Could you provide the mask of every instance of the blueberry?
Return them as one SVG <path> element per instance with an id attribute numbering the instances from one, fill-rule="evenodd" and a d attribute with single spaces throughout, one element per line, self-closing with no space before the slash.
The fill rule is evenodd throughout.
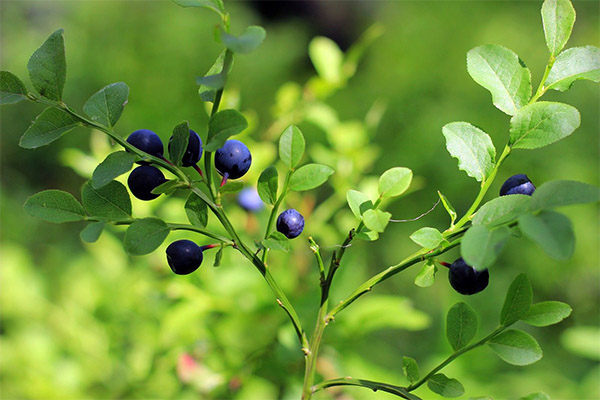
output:
<path id="1" fill-rule="evenodd" d="M 190 135 L 189 138 L 188 145 L 181 161 L 183 166 L 187 167 L 195 165 L 201 158 L 203 149 L 202 148 L 202 142 L 198 134 L 194 131 L 190 129 L 189 131 Z M 169 144 L 169 151 L 173 137 L 173 136 L 170 137 Z M 171 160 L 174 162 L 176 160 Z"/>
<path id="2" fill-rule="evenodd" d="M 224 177 L 226 173 L 229 179 L 237 179 L 241 177 L 249 170 L 252 159 L 249 149 L 241 142 L 237 140 L 229 140 L 225 142 L 224 146 L 218 149 L 215 154 L 215 166 L 218 172 Z"/>
<path id="3" fill-rule="evenodd" d="M 276 225 L 278 231 L 284 234 L 287 238 L 292 239 L 298 236 L 302 233 L 304 226 L 304 218 L 297 210 L 293 209 L 289 209 L 282 212 L 278 217 Z"/>
<path id="4" fill-rule="evenodd" d="M 127 143 L 128 142 L 135 147 L 149 154 L 157 157 L 162 159 L 164 150 L 163 144 L 160 138 L 157 134 L 152 131 L 146 129 L 142 129 L 132 132 L 127 139 Z"/>
<path id="5" fill-rule="evenodd" d="M 157 194 L 153 194 L 152 190 L 167 181 L 161 171 L 155 167 L 147 165 L 143 165 L 134 169 L 129 176 L 128 181 L 128 185 L 131 192 L 135 197 L 141 200 L 151 200 L 160 196 Z"/>
<path id="6" fill-rule="evenodd" d="M 237 199 L 240 206 L 247 211 L 257 211 L 261 210 L 264 206 L 264 205 L 256 189 L 252 187 L 253 188 L 247 187 L 249 188 L 245 188 L 238 194 Z"/>
<path id="7" fill-rule="evenodd" d="M 186 275 L 192 273 L 199 267 L 203 260 L 203 255 L 202 248 L 195 243 L 189 240 L 178 240 L 169 245 L 166 250 L 167 260 L 170 267 L 175 274 L 182 275 Z"/>
<path id="8" fill-rule="evenodd" d="M 463 258 L 459 258 L 452 263 L 449 267 L 449 275 L 448 275 L 451 286 L 459 293 L 465 295 L 471 295 L 482 291 L 487 287 L 489 280 L 489 273 L 487 269 L 479 271 L 466 263 Z"/>
<path id="9" fill-rule="evenodd" d="M 525 174 L 516 174 L 507 179 L 503 184 L 500 190 L 500 196 L 515 194 L 532 195 L 536 188 L 530 180 Z"/>

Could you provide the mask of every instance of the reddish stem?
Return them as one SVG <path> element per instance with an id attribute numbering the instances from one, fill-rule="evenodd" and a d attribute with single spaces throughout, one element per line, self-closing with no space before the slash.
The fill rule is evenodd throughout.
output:
<path id="1" fill-rule="evenodd" d="M 220 186 L 220 187 L 224 186 L 227 182 L 229 175 L 228 173 L 224 173 Z"/>
<path id="2" fill-rule="evenodd" d="M 166 162 L 170 165 L 174 167 L 175 167 L 175 165 L 163 156 L 161 156 L 161 159 Z"/>
<path id="3" fill-rule="evenodd" d="M 445 267 L 449 268 L 452 265 L 449 263 L 441 261 L 437 261 L 439 264 Z"/>
<path id="4" fill-rule="evenodd" d="M 218 247 L 221 245 L 219 244 L 207 244 L 209 245 L 204 245 L 200 247 L 202 251 L 209 249 L 216 248 L 214 247 Z"/>
<path id="5" fill-rule="evenodd" d="M 197 164 L 194 164 L 193 167 L 199 174 L 202 178 L 204 177 L 203 174 L 202 170 L 200 168 Z"/>

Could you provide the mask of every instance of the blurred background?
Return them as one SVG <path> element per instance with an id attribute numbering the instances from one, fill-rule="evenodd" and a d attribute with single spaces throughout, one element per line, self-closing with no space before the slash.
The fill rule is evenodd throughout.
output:
<path id="1" fill-rule="evenodd" d="M 101 133 L 79 128 L 43 149 L 19 149 L 17 141 L 43 107 L 24 102 L 1 109 L 1 181 L 0 396 L 7 399 L 299 399 L 304 366 L 294 333 L 259 274 L 236 252 L 226 251 L 220 268 L 212 268 L 213 254 L 207 254 L 201 269 L 189 276 L 172 275 L 163 251 L 174 240 L 185 237 L 206 245 L 205 238 L 175 231 L 156 252 L 144 257 L 127 257 L 122 248 L 123 228 L 108 228 L 96 243 L 86 244 L 79 239 L 82 223 L 55 225 L 30 217 L 21 207 L 27 197 L 50 187 L 78 194 L 97 164 L 113 149 Z M 538 2 L 380 1 L 310 1 L 281 2 L 227 1 L 234 35 L 253 23 L 266 27 L 267 39 L 255 53 L 238 56 L 224 97 L 224 107 L 241 109 L 251 125 L 239 138 L 249 145 L 255 162 L 243 182 L 252 187 L 261 171 L 276 159 L 276 141 L 288 123 L 297 123 L 307 137 L 307 160 L 335 166 L 337 173 L 321 189 L 290 196 L 286 204 L 304 213 L 308 225 L 291 253 L 271 252 L 272 270 L 296 306 L 307 331 L 311 331 L 318 304 L 318 272 L 305 238 L 315 236 L 327 258 L 356 222 L 345 204 L 345 192 L 352 187 L 369 192 L 380 173 L 393 166 L 407 166 L 416 173 L 412 192 L 387 206 L 395 219 L 411 219 L 426 211 L 437 201 L 437 189 L 446 195 L 460 214 L 468 208 L 479 185 L 460 170 L 446 151 L 441 126 L 455 120 L 469 121 L 488 132 L 499 150 L 506 143 L 509 118 L 492 105 L 489 93 L 471 80 L 465 68 L 466 51 L 480 44 L 497 43 L 518 53 L 531 69 L 536 87 L 547 58 Z M 445 271 L 439 271 L 434 285 L 423 289 L 412 283 L 421 266 L 415 266 L 385 282 L 342 313 L 326 332 L 318 372 L 324 378 L 350 376 L 405 385 L 401 356 L 415 357 L 424 373 L 452 352 L 444 337 L 445 312 L 457 301 L 466 301 L 480 314 L 479 338 L 495 328 L 507 287 L 516 275 L 525 271 L 533 282 L 534 301 L 559 300 L 573 305 L 573 315 L 560 324 L 543 329 L 517 324 L 537 338 L 544 351 L 543 359 L 529 367 L 509 366 L 484 347 L 467 354 L 442 371 L 464 383 L 467 397 L 490 396 L 495 399 L 514 399 L 539 390 L 556 399 L 600 399 L 600 289 L 598 205 L 579 205 L 560 210 L 572 219 L 577 238 L 575 254 L 569 261 L 555 262 L 530 241 L 513 239 L 490 272 L 490 286 L 481 294 L 464 298 L 450 289 Z M 130 88 L 129 102 L 116 128 L 122 136 L 141 128 L 154 130 L 166 141 L 175 125 L 185 119 L 204 138 L 208 118 L 194 79 L 206 73 L 222 49 L 212 38 L 219 17 L 204 9 L 183 9 L 168 1 L 5 1 L 0 3 L 2 70 L 9 70 L 28 83 L 26 66 L 29 56 L 54 30 L 64 27 L 68 68 L 64 99 L 79 111 L 89 96 L 110 82 L 125 81 Z M 487 197 L 494 198 L 503 180 L 516 173 L 526 173 L 536 185 L 560 178 L 599 184 L 599 86 L 578 81 L 570 91 L 544 96 L 576 106 L 583 116 L 580 128 L 569 138 L 538 151 L 515 151 L 507 161 Z M 334 285 L 333 302 L 342 299 L 366 279 L 418 249 L 407 237 L 423 225 L 446 229 L 449 219 L 441 206 L 419 221 L 391 224 L 379 241 L 357 243 L 348 251 Z M 328 36 L 344 51 L 350 49 L 359 62 L 343 76 L 330 76 L 322 65 L 319 79 L 309 56 L 309 44 L 316 35 Z M 600 44 L 600 2 L 574 2 L 578 17 L 568 47 Z M 171 222 L 186 222 L 184 193 L 150 202 L 133 201 L 135 217 L 157 215 Z M 224 200 L 229 213 L 250 243 L 261 235 L 269 210 L 249 214 L 238 207 L 234 194 Z M 353 387 L 318 393 L 317 399 L 372 399 L 392 396 Z M 422 386 L 416 393 L 430 400 L 438 397 Z M 459 256 L 457 248 L 442 258 L 449 263 Z"/>

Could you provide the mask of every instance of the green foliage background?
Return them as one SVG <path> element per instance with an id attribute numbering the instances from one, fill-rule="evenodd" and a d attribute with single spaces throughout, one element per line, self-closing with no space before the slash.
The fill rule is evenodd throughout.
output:
<path id="1" fill-rule="evenodd" d="M 145 257 L 127 257 L 121 247 L 122 229 L 114 229 L 89 246 L 78 239 L 82 224 L 53 225 L 28 216 L 21 207 L 27 196 L 44 189 L 58 188 L 78 195 L 81 185 L 110 149 L 103 135 L 79 129 L 42 150 L 18 149 L 19 138 L 40 109 L 24 103 L 2 108 L 0 145 L 2 150 L 1 203 L 0 389 L 3 399 L 130 398 L 227 398 L 244 399 L 299 398 L 303 362 L 293 332 L 260 276 L 239 256 L 228 250 L 219 269 L 212 268 L 211 255 L 197 273 L 183 278 L 170 274 L 163 252 L 170 241 L 187 236 L 177 231 L 157 252 Z M 347 158 L 374 176 L 395 165 L 411 167 L 420 188 L 387 208 L 396 219 L 414 218 L 435 203 L 439 188 L 461 213 L 469 206 L 479 187 L 458 168 L 446 151 L 441 128 L 447 121 L 468 120 L 488 131 L 497 147 L 505 145 L 509 119 L 491 104 L 489 93 L 470 80 L 465 67 L 466 51 L 480 44 L 498 43 L 520 54 L 532 71 L 534 86 L 538 82 L 547 58 L 538 2 L 406 2 L 371 3 L 347 29 L 355 36 L 378 20 L 386 32 L 370 47 L 354 78 L 327 101 L 348 130 L 361 124 L 374 102 L 386 106 L 378 127 L 360 134 L 365 145 L 348 153 Z M 554 299 L 570 303 L 575 311 L 565 322 L 543 330 L 522 326 L 535 334 L 544 350 L 544 359 L 524 370 L 504 364 L 486 348 L 478 349 L 443 370 L 462 381 L 469 396 L 489 395 L 496 399 L 514 398 L 542 390 L 555 399 L 588 399 L 599 398 L 600 318 L 598 205 L 581 205 L 562 210 L 573 220 L 577 241 L 574 257 L 565 263 L 550 259 L 530 242 L 513 240 L 490 271 L 490 287 L 483 293 L 466 299 L 452 291 L 442 270 L 434 286 L 422 289 L 413 284 L 416 266 L 388 281 L 340 315 L 326 336 L 319 372 L 326 377 L 351 376 L 403 384 L 402 355 L 416 358 L 423 369 L 436 364 L 451 351 L 444 338 L 444 314 L 456 301 L 465 301 L 481 315 L 480 333 L 494 328 L 509 282 L 522 271 L 532 279 L 536 301 Z M 68 70 L 64 97 L 72 105 L 82 105 L 90 95 L 110 82 L 125 81 L 132 91 L 117 130 L 124 136 L 136 129 L 153 129 L 166 141 L 174 125 L 185 119 L 205 138 L 208 119 L 193 79 L 206 72 L 221 49 L 212 39 L 215 17 L 204 10 L 180 8 L 170 2 L 0 2 L 2 67 L 25 79 L 27 58 L 59 26 L 65 29 Z M 230 3 L 234 33 L 255 22 L 267 28 L 267 40 L 254 54 L 237 57 L 225 101 L 231 107 L 239 106 L 251 124 L 242 139 L 249 143 L 255 161 L 245 182 L 255 183 L 260 171 L 276 157 L 275 137 L 270 131 L 278 89 L 288 81 L 303 85 L 314 73 L 306 52 L 312 33 L 310 22 L 299 19 L 269 25 L 242 1 Z M 582 126 L 569 138 L 542 150 L 514 151 L 491 190 L 496 193 L 505 177 L 524 172 L 537 184 L 556 179 L 570 179 L 599 184 L 599 87 L 580 81 L 566 94 L 549 93 L 544 96 L 577 106 L 582 115 Z M 307 214 L 306 234 L 296 240 L 293 255 L 273 254 L 272 269 L 297 307 L 309 331 L 318 302 L 317 273 L 305 237 L 313 234 L 325 248 L 341 241 L 351 213 L 345 207 L 311 226 L 311 214 L 333 190 L 327 186 L 287 202 Z M 353 244 L 335 281 L 334 302 L 368 277 L 417 249 L 407 237 L 421 226 L 445 227 L 447 216 L 440 207 L 419 221 L 392 225 L 378 242 Z M 594 2 L 574 2 L 578 17 L 568 46 L 599 45 L 600 5 Z M 156 213 L 172 221 L 186 221 L 182 197 L 162 198 L 152 203 L 133 202 L 136 217 Z M 341 145 L 340 134 L 327 134 L 315 123 L 301 123 L 312 159 L 323 157 L 322 145 Z M 254 237 L 269 215 L 249 216 L 237 208 L 233 195 L 227 203 L 238 226 Z M 196 367 L 177 373 L 178 359 L 187 352 L 196 359 Z M 343 389 L 353 399 L 384 397 L 359 389 Z M 354 2 L 335 2 L 340 9 L 359 8 Z M 327 399 L 337 392 L 332 389 L 315 397 Z M 415 394 L 437 398 L 423 387 Z M 351 167 L 347 181 L 358 181 Z"/>

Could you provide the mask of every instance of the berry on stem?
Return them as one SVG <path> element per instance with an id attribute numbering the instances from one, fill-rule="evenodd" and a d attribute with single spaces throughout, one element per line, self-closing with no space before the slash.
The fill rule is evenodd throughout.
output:
<path id="1" fill-rule="evenodd" d="M 250 168 L 252 160 L 251 153 L 245 144 L 237 140 L 227 140 L 224 145 L 215 152 L 215 167 L 219 173 L 223 176 L 222 186 L 226 183 L 227 179 L 237 179 L 243 176 Z"/>
<path id="2" fill-rule="evenodd" d="M 237 197 L 238 204 L 246 211 L 251 211 L 255 212 L 260 210 L 265 206 L 259 195 L 256 189 L 252 187 L 247 187 L 240 191 Z"/>
<path id="3" fill-rule="evenodd" d="M 130 144 L 143 151 L 147 153 L 162 159 L 164 150 L 163 144 L 159 136 L 154 132 L 150 130 L 144 129 L 140 129 L 142 130 L 137 130 L 130 134 L 127 140 Z"/>
<path id="4" fill-rule="evenodd" d="M 287 238 L 292 239 L 300 235 L 302 232 L 305 224 L 303 216 L 295 209 L 287 209 L 280 214 L 277 219 L 276 226 L 278 231 L 285 235 Z"/>
<path id="5" fill-rule="evenodd" d="M 194 131 L 190 129 L 188 134 L 190 134 L 187 148 L 182 158 L 182 166 L 186 167 L 195 166 L 196 164 L 201 158 L 203 150 L 202 146 L 202 142 L 198 134 Z M 173 135 L 169 140 L 169 150 L 173 139 Z"/>
<path id="6" fill-rule="evenodd" d="M 152 193 L 152 190 L 167 181 L 162 172 L 158 168 L 147 165 L 143 165 L 134 169 L 129 176 L 128 181 L 128 185 L 131 192 L 137 199 L 148 201 L 159 197 L 159 194 Z"/>
<path id="7" fill-rule="evenodd" d="M 166 250 L 167 260 L 170 267 L 175 274 L 182 275 L 186 275 L 192 273 L 199 267 L 203 260 L 203 248 L 199 246 L 195 243 L 189 240 L 178 240 L 169 245 Z"/>
<path id="8" fill-rule="evenodd" d="M 489 280 L 489 273 L 487 269 L 479 271 L 465 262 L 462 257 L 453 262 L 449 267 L 449 273 L 448 275 L 451 286 L 459 293 L 465 295 L 470 295 L 478 293 L 484 290 L 488 286 Z M 443 265 L 447 266 L 447 263 L 440 263 Z"/>
<path id="9" fill-rule="evenodd" d="M 536 188 L 529 178 L 524 174 L 516 174 L 507 179 L 503 184 L 500 190 L 500 196 L 515 194 L 532 195 Z"/>

